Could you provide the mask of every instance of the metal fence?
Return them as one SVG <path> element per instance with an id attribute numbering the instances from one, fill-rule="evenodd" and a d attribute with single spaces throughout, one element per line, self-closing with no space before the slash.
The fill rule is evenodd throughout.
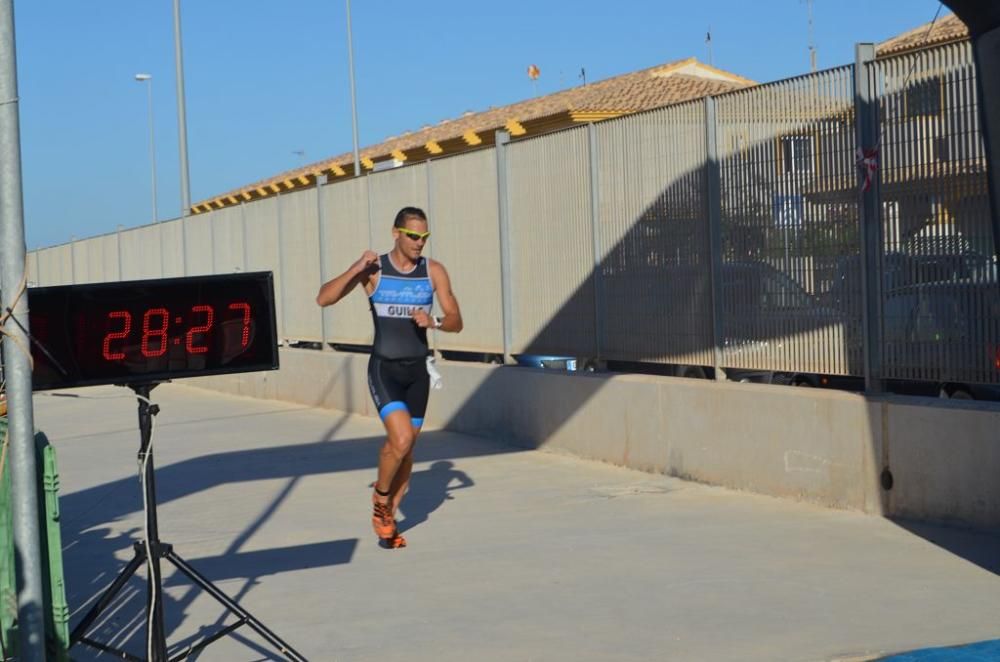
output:
<path id="1" fill-rule="evenodd" d="M 267 269 L 274 271 L 280 336 L 288 340 L 361 345 L 372 342 L 366 301 L 358 294 L 323 312 L 313 302 L 320 284 L 343 271 L 367 248 L 382 252 L 391 248 L 391 222 L 398 208 L 411 204 L 427 208 L 434 234 L 427 251 L 447 266 L 467 324 L 463 334 L 437 334 L 438 349 L 499 354 L 537 353 L 719 368 L 862 376 L 868 370 L 885 378 L 992 383 L 1000 382 L 1000 308 L 972 61 L 969 45 L 954 45 L 862 64 L 876 101 L 879 165 L 869 185 L 858 167 L 859 127 L 870 114 L 860 110 L 854 65 L 511 143 L 501 134 L 495 147 L 377 173 L 151 226 L 145 226 L 35 251 L 27 256 L 31 281 L 42 285 Z M 863 228 L 862 189 L 874 193 L 879 241 L 873 245 Z M 879 324 L 866 323 L 866 310 L 878 310 Z M 863 279 L 865 263 L 874 265 L 875 276 Z M 879 359 L 866 369 L 868 354 Z"/>
<path id="2" fill-rule="evenodd" d="M 859 281 L 839 294 L 846 305 L 840 309 L 824 304 L 835 265 L 849 263 L 861 253 L 857 205 L 824 198 L 824 190 L 855 190 L 857 180 L 854 151 L 855 119 L 854 112 L 853 67 L 844 67 L 731 94 L 717 100 L 717 129 L 721 178 L 722 256 L 721 280 L 724 362 L 730 367 L 836 374 L 861 374 L 863 349 L 860 340 L 860 308 L 852 305 L 860 299 Z"/>
<path id="3" fill-rule="evenodd" d="M 986 180 L 986 164 L 978 117 L 974 69 L 968 45 L 954 45 L 869 64 L 873 93 L 878 95 L 882 134 L 883 167 L 880 187 L 883 209 L 882 299 L 884 376 L 891 378 L 926 379 L 948 382 L 997 382 L 1000 365 L 1000 311 Z"/>

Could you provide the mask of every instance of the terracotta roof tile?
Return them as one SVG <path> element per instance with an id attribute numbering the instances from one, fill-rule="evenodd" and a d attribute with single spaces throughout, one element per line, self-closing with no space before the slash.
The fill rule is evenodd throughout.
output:
<path id="1" fill-rule="evenodd" d="M 930 22 L 891 38 L 880 43 L 877 47 L 877 56 L 890 56 L 930 46 L 969 39 L 969 32 L 967 27 L 955 14 L 948 14 L 938 18 L 933 24 L 933 29 Z"/>
<path id="2" fill-rule="evenodd" d="M 359 150 L 359 158 L 382 158 L 397 150 L 405 152 L 422 148 L 429 142 L 442 142 L 459 139 L 469 131 L 480 133 L 491 142 L 492 132 L 513 119 L 523 123 L 568 113 L 583 113 L 587 112 L 627 114 L 700 98 L 754 85 L 753 81 L 703 64 L 689 58 L 563 90 L 555 93 L 480 112 L 472 112 L 387 139 L 379 144 L 367 146 Z M 266 178 L 201 202 L 196 205 L 290 179 L 299 175 L 321 172 L 336 166 L 349 167 L 353 165 L 353 152 L 346 153 Z"/>

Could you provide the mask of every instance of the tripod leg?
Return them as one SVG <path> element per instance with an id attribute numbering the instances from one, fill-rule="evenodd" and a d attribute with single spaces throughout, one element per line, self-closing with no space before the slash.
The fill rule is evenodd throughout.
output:
<path id="1" fill-rule="evenodd" d="M 83 637 L 100 614 L 105 610 L 116 595 L 135 572 L 142 566 L 146 559 L 144 547 L 137 545 L 135 549 L 135 556 L 119 574 L 115 580 L 101 596 L 97 602 L 87 613 L 73 631 L 70 638 L 71 645 L 76 643 Z"/>
<path id="2" fill-rule="evenodd" d="M 260 635 L 275 647 L 280 653 L 293 662 L 306 662 L 306 659 L 235 602 L 171 550 L 165 553 L 165 557 L 196 584 L 232 612 L 237 615 Z"/>

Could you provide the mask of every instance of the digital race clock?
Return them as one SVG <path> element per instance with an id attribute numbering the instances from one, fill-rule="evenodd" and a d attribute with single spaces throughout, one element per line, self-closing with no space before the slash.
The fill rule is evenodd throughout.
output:
<path id="1" fill-rule="evenodd" d="M 152 382 L 184 377 L 278 369 L 278 359 L 272 272 L 250 273 L 33 288 L 29 290 L 29 315 L 33 360 L 33 386 L 36 391 L 86 385 Z"/>

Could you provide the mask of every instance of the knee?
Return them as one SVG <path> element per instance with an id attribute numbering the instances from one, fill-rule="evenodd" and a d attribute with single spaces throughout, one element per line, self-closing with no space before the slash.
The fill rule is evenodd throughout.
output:
<path id="1" fill-rule="evenodd" d="M 412 450 L 416 436 L 412 430 L 407 430 L 403 431 L 396 431 L 388 435 L 388 446 L 395 455 L 401 459 L 405 458 Z"/>

